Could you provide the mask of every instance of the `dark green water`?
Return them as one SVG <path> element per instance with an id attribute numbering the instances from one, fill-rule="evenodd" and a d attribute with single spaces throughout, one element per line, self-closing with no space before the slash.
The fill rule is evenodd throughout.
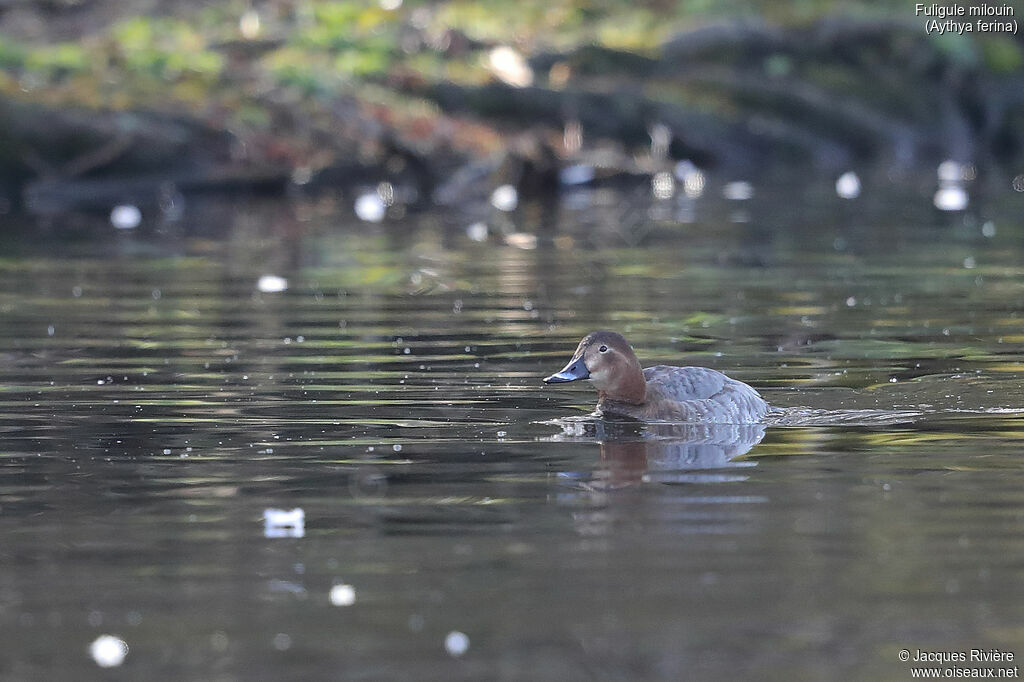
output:
<path id="1" fill-rule="evenodd" d="M 958 214 L 939 214 L 917 195 L 878 203 L 787 197 L 698 207 L 695 223 L 673 204 L 623 208 L 622 197 L 597 193 L 588 209 L 494 218 L 488 243 L 468 238 L 466 217 L 439 215 L 360 224 L 345 207 L 244 202 L 187 213 L 181 224 L 120 234 L 100 226 L 68 241 L 71 225 L 10 226 L 0 256 L 0 676 L 4 679 L 431 679 L 584 680 L 661 679 L 911 679 L 899 649 L 949 651 L 997 648 L 1024 657 L 1024 331 L 1024 195 L 1010 195 Z M 545 387 L 539 379 L 562 366 L 581 335 L 598 327 L 626 333 L 644 364 L 707 364 L 753 384 L 775 405 L 806 408 L 790 425 L 758 429 L 630 429 L 582 420 L 596 399 L 587 386 Z M 101 669 L 89 649 L 104 634 L 129 646 L 122 665 Z M 299 508 L 305 516 L 301 528 L 266 525 L 265 510 Z M 287 291 L 259 292 L 261 275 L 286 277 Z"/>

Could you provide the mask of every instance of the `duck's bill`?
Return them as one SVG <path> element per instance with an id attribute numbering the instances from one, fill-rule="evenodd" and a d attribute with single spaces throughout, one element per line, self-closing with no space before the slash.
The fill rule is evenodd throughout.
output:
<path id="1" fill-rule="evenodd" d="M 558 372 L 542 380 L 548 384 L 569 382 L 589 378 L 590 374 L 582 358 L 577 358 L 569 362 L 567 366 Z"/>

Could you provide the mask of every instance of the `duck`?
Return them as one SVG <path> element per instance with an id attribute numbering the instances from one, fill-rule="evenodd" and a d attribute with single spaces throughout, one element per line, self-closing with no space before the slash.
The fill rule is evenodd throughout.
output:
<path id="1" fill-rule="evenodd" d="M 597 417 L 624 417 L 641 421 L 658 421 L 731 424 L 754 424 L 762 422 L 769 411 L 768 404 L 753 387 L 710 368 L 658 365 L 643 369 L 628 341 L 619 332 L 600 330 L 587 334 L 580 342 L 572 357 L 563 369 L 543 379 L 545 385 L 588 379 L 598 391 Z"/>

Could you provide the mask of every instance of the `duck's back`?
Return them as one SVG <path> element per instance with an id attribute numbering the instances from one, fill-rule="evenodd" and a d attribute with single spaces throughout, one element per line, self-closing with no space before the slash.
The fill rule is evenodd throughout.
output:
<path id="1" fill-rule="evenodd" d="M 768 411 L 768 406 L 755 389 L 712 369 L 700 367 L 679 367 L 659 365 L 642 370 L 648 385 L 645 403 L 641 405 L 627 405 L 609 401 L 601 406 L 604 412 L 617 413 L 636 418 L 688 422 L 699 422 L 745 424 L 760 422 Z"/>

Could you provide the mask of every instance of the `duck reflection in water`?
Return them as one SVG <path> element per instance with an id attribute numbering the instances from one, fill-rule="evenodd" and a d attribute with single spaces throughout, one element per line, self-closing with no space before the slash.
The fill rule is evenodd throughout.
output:
<path id="1" fill-rule="evenodd" d="M 598 442 L 600 446 L 600 464 L 589 481 L 580 482 L 586 489 L 605 491 L 634 486 L 646 482 L 675 483 L 703 483 L 737 481 L 747 479 L 739 470 L 757 465 L 755 461 L 739 459 L 764 438 L 765 426 L 756 424 L 682 424 L 652 423 L 630 420 L 605 421 L 586 418 L 557 420 L 564 432 L 551 438 L 558 441 Z"/>

